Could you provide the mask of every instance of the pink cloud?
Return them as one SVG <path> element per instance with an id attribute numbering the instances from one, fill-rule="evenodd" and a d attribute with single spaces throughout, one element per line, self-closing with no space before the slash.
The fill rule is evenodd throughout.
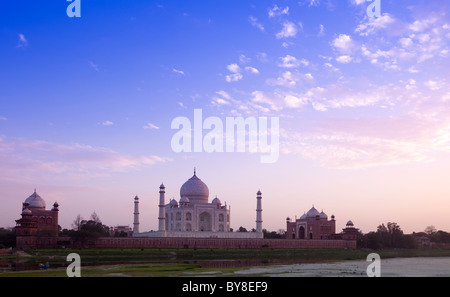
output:
<path id="1" fill-rule="evenodd" d="M 169 161 L 170 159 L 154 155 L 142 155 L 138 156 L 129 154 L 120 153 L 109 149 L 94 147 L 87 145 L 75 144 L 71 145 L 55 143 L 39 140 L 13 139 L 0 138 L 0 167 L 3 179 L 13 179 L 17 178 L 26 179 L 41 178 L 48 175 L 52 179 L 65 176 L 80 177 L 106 175 L 112 172 L 125 172 L 142 168 Z"/>

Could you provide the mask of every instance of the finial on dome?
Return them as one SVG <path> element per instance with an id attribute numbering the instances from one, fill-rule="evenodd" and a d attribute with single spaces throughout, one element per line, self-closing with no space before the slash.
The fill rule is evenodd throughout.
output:
<path id="1" fill-rule="evenodd" d="M 194 176 L 196 176 L 196 167 L 194 167 Z"/>

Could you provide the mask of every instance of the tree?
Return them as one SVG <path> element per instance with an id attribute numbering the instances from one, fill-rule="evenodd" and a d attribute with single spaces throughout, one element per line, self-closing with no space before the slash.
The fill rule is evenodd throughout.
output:
<path id="1" fill-rule="evenodd" d="M 437 228 L 436 230 L 435 226 L 431 225 L 433 226 L 427 226 L 424 231 L 427 235 L 431 235 L 437 232 Z"/>
<path id="2" fill-rule="evenodd" d="M 95 240 L 96 238 L 103 237 L 110 237 L 109 231 L 109 227 L 102 224 L 101 220 L 95 212 L 91 215 L 91 219 L 87 221 L 82 219 L 80 215 L 78 215 L 73 224 L 75 230 L 68 232 L 73 240 L 75 242 L 79 242 L 83 244 L 91 240 Z"/>
<path id="3" fill-rule="evenodd" d="M 241 226 L 240 226 L 237 232 L 248 232 L 247 229 Z"/>
<path id="4" fill-rule="evenodd" d="M 101 221 L 99 217 L 96 213 L 95 210 L 91 215 L 90 220 L 96 223 L 101 223 Z"/>
<path id="5" fill-rule="evenodd" d="M 14 228 L 10 228 L 6 229 L 1 227 L 0 230 L 0 248 L 4 248 L 15 247 L 16 241 L 15 229 Z"/>
<path id="6" fill-rule="evenodd" d="M 83 219 L 79 213 L 73 222 L 72 225 L 73 230 L 78 231 L 80 230 L 81 224 L 83 220 Z"/>

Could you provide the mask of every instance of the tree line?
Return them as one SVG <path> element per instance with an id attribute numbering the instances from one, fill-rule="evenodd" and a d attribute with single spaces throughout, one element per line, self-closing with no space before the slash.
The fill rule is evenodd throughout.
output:
<path id="1" fill-rule="evenodd" d="M 365 234 L 358 232 L 357 241 L 357 247 L 377 250 L 402 248 L 407 249 L 419 248 L 417 238 L 426 238 L 432 243 L 443 243 L 450 244 L 450 233 L 441 230 L 437 230 L 434 226 L 427 226 L 423 232 L 414 232 L 411 234 L 405 234 L 397 223 L 389 222 L 388 223 L 379 225 L 376 230 Z M 89 220 L 84 220 L 79 214 L 72 223 L 72 229 L 60 229 L 59 235 L 71 237 L 74 242 L 84 243 L 102 237 L 107 237 L 111 236 L 109 227 L 103 224 L 97 214 L 94 211 Z M 0 228 L 0 248 L 4 248 L 15 247 L 15 228 Z M 280 239 L 285 237 L 285 232 L 281 229 L 277 231 L 270 231 L 263 229 L 264 238 Z M 249 231 L 241 225 L 236 232 L 256 232 L 253 228 Z M 118 237 L 127 236 L 127 234 L 116 233 L 112 235 Z"/>

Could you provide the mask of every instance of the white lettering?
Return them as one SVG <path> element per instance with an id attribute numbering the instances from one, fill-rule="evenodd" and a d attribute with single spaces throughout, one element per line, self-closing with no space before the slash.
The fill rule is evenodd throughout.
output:
<path id="1" fill-rule="evenodd" d="M 75 17 L 80 18 L 81 16 L 81 0 L 73 0 L 65 0 L 68 2 L 72 2 L 72 3 L 69 4 L 66 10 L 67 16 L 71 18 Z"/>
<path id="2" fill-rule="evenodd" d="M 279 118 L 275 117 L 271 118 L 270 129 L 268 124 L 269 118 L 265 117 L 258 118 L 250 117 L 245 119 L 241 117 L 226 117 L 225 127 L 221 118 L 215 117 L 209 117 L 203 120 L 203 114 L 201 109 L 194 109 L 194 121 L 193 128 L 190 120 L 185 117 L 178 117 L 173 120 L 170 128 L 180 130 L 174 134 L 171 141 L 172 150 L 177 153 L 183 152 L 188 153 L 194 152 L 199 153 L 203 152 L 210 153 L 236 152 L 241 153 L 247 152 L 252 153 L 262 153 L 261 163 L 276 163 L 279 157 Z M 203 133 L 204 129 L 208 131 L 205 136 Z"/>

